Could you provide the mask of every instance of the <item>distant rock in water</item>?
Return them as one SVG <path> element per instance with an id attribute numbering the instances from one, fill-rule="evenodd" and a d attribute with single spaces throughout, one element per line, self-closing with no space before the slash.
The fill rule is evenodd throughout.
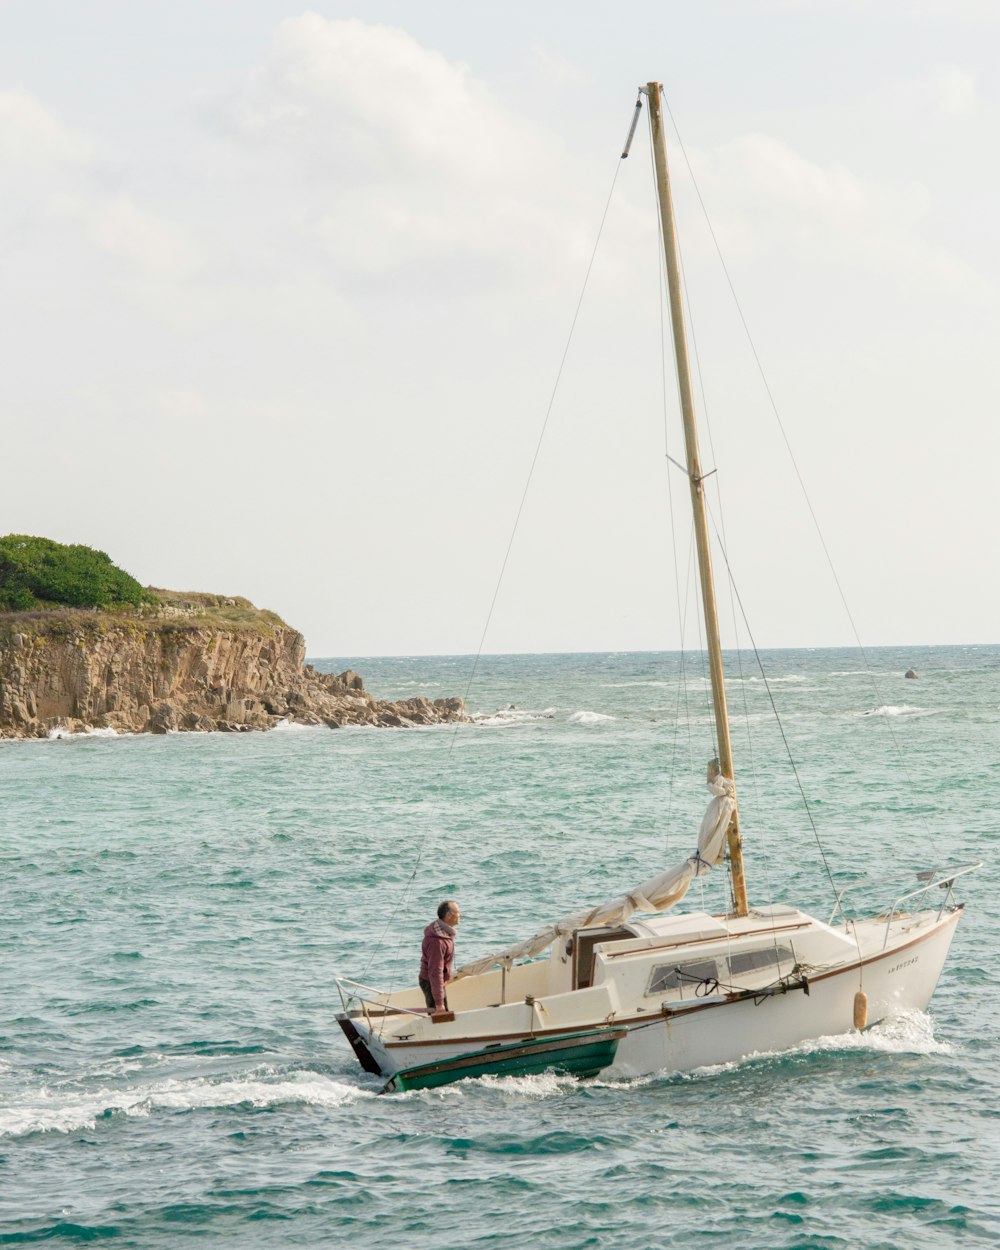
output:
<path id="1" fill-rule="evenodd" d="M 322 674 L 306 663 L 304 637 L 271 612 L 260 610 L 243 598 L 153 590 L 153 602 L 111 609 L 58 608 L 49 610 L 0 613 L 0 737 L 47 737 L 52 731 L 81 732 L 91 729 L 112 729 L 119 732 L 237 731 L 270 729 L 284 720 L 305 725 L 367 725 L 400 727 L 466 720 L 464 700 L 415 698 L 395 703 L 377 701 L 365 690 L 363 680 L 357 673 Z"/>
<path id="2" fill-rule="evenodd" d="M 904 673 L 905 678 L 912 679 L 917 679 L 917 674 L 915 670 L 911 668 Z"/>

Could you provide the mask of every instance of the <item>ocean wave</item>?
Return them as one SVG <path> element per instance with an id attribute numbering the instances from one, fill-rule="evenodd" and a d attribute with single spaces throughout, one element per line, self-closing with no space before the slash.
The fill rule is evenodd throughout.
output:
<path id="1" fill-rule="evenodd" d="M 121 1090 L 99 1089 L 73 1095 L 44 1088 L 36 1092 L 32 1101 L 0 1108 L 0 1137 L 17 1137 L 40 1132 L 66 1133 L 95 1128 L 98 1120 L 111 1118 L 116 1113 L 131 1117 L 147 1117 L 159 1110 L 180 1111 L 248 1105 L 259 1109 L 292 1103 L 328 1108 L 334 1108 L 376 1095 L 375 1091 L 308 1071 L 284 1074 L 276 1079 L 267 1079 L 271 1073 L 265 1072 L 217 1081 L 200 1078 L 187 1080 L 169 1079 L 158 1083 Z"/>
<path id="2" fill-rule="evenodd" d="M 644 679 L 613 683 L 601 683 L 601 689 L 624 689 L 638 687 L 670 688 L 676 684 L 676 680 L 662 680 Z"/>
<path id="3" fill-rule="evenodd" d="M 269 729 L 268 732 L 294 732 L 307 731 L 326 730 L 327 726 L 321 723 L 317 725 L 300 723 L 290 719 L 285 719 L 278 722 Z"/>
<path id="4" fill-rule="evenodd" d="M 567 723 L 588 726 L 614 721 L 616 717 L 609 715 L 587 710 L 579 710 L 570 714 L 567 718 Z"/>
<path id="5" fill-rule="evenodd" d="M 733 684 L 739 683 L 748 684 L 762 683 L 766 682 L 770 685 L 793 683 L 804 683 L 809 679 L 804 675 L 792 674 L 781 676 L 770 676 L 766 678 L 759 675 L 753 675 L 746 677 L 728 677 L 727 681 Z"/>
<path id="6" fill-rule="evenodd" d="M 470 719 L 474 724 L 482 726 L 507 726 L 526 723 L 539 720 L 554 719 L 556 714 L 556 708 L 549 708 L 541 710 L 518 708 L 512 705 L 505 709 L 500 709 L 494 714 L 479 713 L 471 715 Z"/>
<path id="7" fill-rule="evenodd" d="M 932 715 L 934 711 L 910 705 L 882 705 L 857 713 L 850 713 L 849 715 L 866 717 L 871 716 L 883 716 L 888 717 L 905 716 L 916 717 Z"/>
<path id="8" fill-rule="evenodd" d="M 806 683 L 811 680 L 808 675 L 798 674 L 788 674 L 780 676 L 753 674 L 746 676 L 727 673 L 726 680 L 727 686 L 765 684 L 772 686 L 780 684 L 799 684 Z M 711 675 L 689 673 L 686 679 L 686 683 L 690 688 L 699 685 L 709 689 L 711 685 Z"/>

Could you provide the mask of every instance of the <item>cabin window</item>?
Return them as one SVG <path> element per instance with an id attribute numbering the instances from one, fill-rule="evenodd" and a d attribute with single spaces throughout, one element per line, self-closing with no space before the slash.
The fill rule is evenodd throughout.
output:
<path id="1" fill-rule="evenodd" d="M 718 965 L 715 960 L 704 960 L 682 965 L 661 965 L 654 968 L 646 994 L 651 995 L 686 988 L 693 992 L 698 985 L 708 982 L 717 982 L 719 975 Z"/>
<path id="2" fill-rule="evenodd" d="M 794 953 L 789 947 L 771 946 L 750 951 L 741 952 L 730 955 L 728 960 L 730 975 L 734 977 L 751 972 L 776 967 L 783 962 L 794 961 Z"/>

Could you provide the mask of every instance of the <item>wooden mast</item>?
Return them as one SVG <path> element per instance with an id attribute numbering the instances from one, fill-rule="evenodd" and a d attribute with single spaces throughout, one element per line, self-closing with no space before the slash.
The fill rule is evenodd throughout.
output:
<path id="1" fill-rule="evenodd" d="M 646 87 L 649 109 L 664 250 L 666 260 L 672 329 L 684 428 L 687 464 L 694 520 L 720 766 L 725 777 L 735 780 L 709 538 L 682 299 L 679 256 L 668 170 L 661 85 L 651 81 Z M 739 827 L 738 810 L 734 810 L 727 833 L 735 912 L 739 916 L 746 915 L 748 910 Z"/>

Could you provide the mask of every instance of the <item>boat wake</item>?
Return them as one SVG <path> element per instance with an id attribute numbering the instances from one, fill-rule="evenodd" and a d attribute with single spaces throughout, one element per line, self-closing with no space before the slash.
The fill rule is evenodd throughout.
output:
<path id="1" fill-rule="evenodd" d="M 794 1046 L 779 1051 L 761 1051 L 729 1063 L 707 1066 L 682 1074 L 669 1074 L 670 1080 L 692 1080 L 753 1067 L 776 1060 L 785 1061 L 793 1058 L 842 1053 L 920 1055 L 951 1054 L 952 1046 L 934 1039 L 932 1018 L 922 1011 L 911 1011 L 888 1018 L 864 1031 L 822 1036 L 804 1041 Z"/>

